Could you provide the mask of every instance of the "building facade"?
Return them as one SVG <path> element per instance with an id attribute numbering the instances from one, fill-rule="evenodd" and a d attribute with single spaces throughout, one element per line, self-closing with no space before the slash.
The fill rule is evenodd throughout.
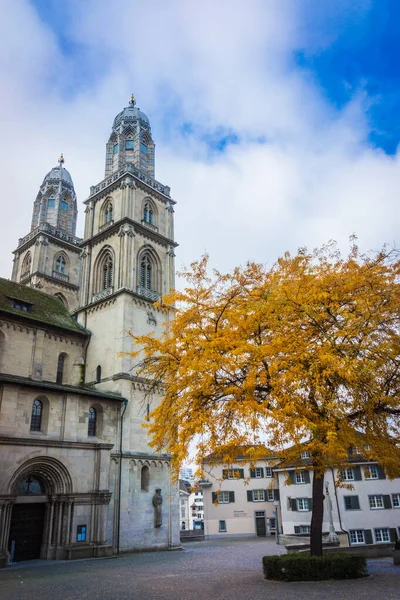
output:
<path id="1" fill-rule="evenodd" d="M 207 479 L 200 483 L 203 490 L 204 504 L 204 527 L 205 535 L 209 537 L 244 536 L 260 536 L 275 535 L 279 516 L 278 511 L 278 504 L 279 492 L 277 488 L 277 481 L 274 475 L 274 466 L 276 462 L 273 458 L 255 461 L 254 467 L 250 468 L 248 461 L 242 460 L 238 457 L 235 463 L 230 465 L 215 464 L 205 469 L 207 473 Z"/>
<path id="2" fill-rule="evenodd" d="M 155 149 L 149 121 L 133 99 L 115 118 L 106 148 L 105 178 L 91 189 L 85 204 L 85 239 L 76 238 L 77 201 L 70 173 L 64 167 L 64 157 L 46 176 L 34 203 L 31 232 L 19 240 L 14 259 L 12 282 L 5 281 L 0 313 L 6 333 L 0 340 L 6 350 L 1 354 L 0 457 L 1 557 L 4 565 L 12 554 L 15 561 L 27 558 L 64 558 L 107 555 L 122 551 L 164 548 L 179 545 L 179 488 L 171 483 L 169 455 L 154 454 L 143 425 L 161 393 L 154 392 L 149 400 L 146 382 L 136 374 L 131 353 L 135 348 L 130 334 L 161 333 L 164 321 L 173 317 L 154 307 L 154 302 L 174 287 L 174 205 L 169 188 L 154 179 Z M 23 536 L 36 538 L 30 553 L 19 548 Z M 34 531 L 24 505 L 38 514 Z"/>

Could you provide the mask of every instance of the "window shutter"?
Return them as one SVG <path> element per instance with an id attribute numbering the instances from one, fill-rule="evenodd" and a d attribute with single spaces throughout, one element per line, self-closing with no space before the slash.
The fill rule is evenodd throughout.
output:
<path id="1" fill-rule="evenodd" d="M 247 500 L 248 502 L 252 502 L 253 501 L 253 497 L 252 490 L 247 490 Z"/>
<path id="2" fill-rule="evenodd" d="M 261 468 L 261 476 L 263 479 L 264 475 L 264 468 L 261 467 L 260 470 Z"/>
<path id="3" fill-rule="evenodd" d="M 255 478 L 255 469 L 250 469 L 250 478 Z"/>
<path id="4" fill-rule="evenodd" d="M 273 490 L 274 494 L 274 501 L 279 501 L 280 499 L 280 494 L 279 489 L 275 489 Z"/>
<path id="5" fill-rule="evenodd" d="M 308 498 L 308 510 L 311 511 L 312 509 L 312 498 Z"/>
<path id="6" fill-rule="evenodd" d="M 238 469 L 239 473 L 239 478 L 243 479 L 244 477 L 244 469 Z"/>
<path id="7" fill-rule="evenodd" d="M 294 533 L 296 534 L 300 534 L 300 526 L 294 526 Z"/>
<path id="8" fill-rule="evenodd" d="M 384 469 L 380 466 L 378 464 L 377 468 L 378 474 L 378 478 L 381 479 L 386 479 L 386 475 Z"/>
<path id="9" fill-rule="evenodd" d="M 227 479 L 228 475 L 228 471 L 227 469 L 223 469 L 222 472 L 222 477 L 223 479 Z"/>
<path id="10" fill-rule="evenodd" d="M 368 544 L 373 544 L 372 532 L 370 529 L 366 529 L 365 531 L 364 529 L 364 535 L 365 543 Z"/>
<path id="11" fill-rule="evenodd" d="M 294 483 L 294 477 L 293 473 L 289 473 L 288 476 L 289 485 L 293 485 Z"/>
<path id="12" fill-rule="evenodd" d="M 358 496 L 351 496 L 350 499 L 350 508 L 355 510 L 360 509 L 359 498 Z"/>
<path id="13" fill-rule="evenodd" d="M 390 536 L 391 542 L 395 543 L 398 539 L 397 531 L 396 528 L 390 528 Z"/>
<path id="14" fill-rule="evenodd" d="M 383 495 L 383 500 L 384 508 L 387 509 L 391 509 L 392 507 L 391 499 L 390 495 Z"/>
<path id="15" fill-rule="evenodd" d="M 358 465 L 353 467 L 354 476 L 354 480 L 357 481 L 361 481 L 362 479 L 361 471 L 361 467 Z"/>
<path id="16" fill-rule="evenodd" d="M 293 511 L 297 511 L 297 502 L 295 498 L 292 498 L 291 501 L 291 510 Z"/>
<path id="17" fill-rule="evenodd" d="M 304 477 L 305 483 L 310 483 L 310 474 L 308 470 L 305 470 L 304 473 Z"/>
<path id="18" fill-rule="evenodd" d="M 218 494 L 216 492 L 212 492 L 212 502 L 215 503 L 218 501 Z"/>
<path id="19" fill-rule="evenodd" d="M 235 501 L 235 496 L 234 491 L 229 491 L 229 501 L 230 503 L 234 503 Z"/>

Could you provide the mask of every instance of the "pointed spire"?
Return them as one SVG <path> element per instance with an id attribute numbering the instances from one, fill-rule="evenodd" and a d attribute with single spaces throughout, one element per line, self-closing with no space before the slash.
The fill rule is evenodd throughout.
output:
<path id="1" fill-rule="evenodd" d="M 136 102 L 136 100 L 133 94 L 131 94 L 131 97 L 129 103 L 130 106 L 135 106 Z"/>

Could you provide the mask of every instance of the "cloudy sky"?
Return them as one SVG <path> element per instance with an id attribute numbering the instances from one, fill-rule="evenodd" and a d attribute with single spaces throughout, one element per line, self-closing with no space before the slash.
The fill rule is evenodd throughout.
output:
<path id="1" fill-rule="evenodd" d="M 349 236 L 356 232 L 362 249 L 374 249 L 386 242 L 399 244 L 400 166 L 398 151 L 400 132 L 400 44 L 397 31 L 400 14 L 398 0 L 147 0 L 0 0 L 0 38 L 2 209 L 0 276 L 10 277 L 13 249 L 30 228 L 32 205 L 42 180 L 63 151 L 80 203 L 86 199 L 90 187 L 104 178 L 104 150 L 114 116 L 127 104 L 132 91 L 140 108 L 149 116 L 156 145 L 156 179 L 171 187 L 176 206 L 177 268 L 208 251 L 212 264 L 224 270 L 253 259 L 270 265 L 286 250 L 294 251 L 300 246 L 314 247 L 334 238 L 346 249 Z M 77 234 L 83 234 L 83 211 L 81 207 Z"/>

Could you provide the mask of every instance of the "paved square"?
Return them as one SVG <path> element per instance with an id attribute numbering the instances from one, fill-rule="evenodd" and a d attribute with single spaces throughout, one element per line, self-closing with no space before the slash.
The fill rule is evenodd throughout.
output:
<path id="1" fill-rule="evenodd" d="M 268 582 L 263 579 L 261 560 L 263 555 L 282 552 L 283 548 L 266 538 L 230 539 L 186 544 L 184 551 L 134 554 L 126 554 L 114 559 L 90 560 L 47 564 L 43 562 L 37 564 L 29 563 L 9 568 L 0 572 L 0 600 L 137 600 L 290 600 L 294 599 L 337 600 L 375 600 L 379 598 L 400 600 L 400 567 L 394 567 L 391 559 L 370 560 L 371 577 L 356 581 L 295 583 L 291 584 Z"/>

